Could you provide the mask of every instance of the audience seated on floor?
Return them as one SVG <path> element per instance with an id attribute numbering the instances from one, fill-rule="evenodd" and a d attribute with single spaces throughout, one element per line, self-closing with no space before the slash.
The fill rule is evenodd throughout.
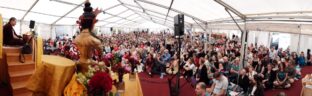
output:
<path id="1" fill-rule="evenodd" d="M 103 48 L 104 53 L 99 57 L 94 56 L 94 59 L 100 58 L 104 59 L 107 58 L 107 54 L 113 54 L 118 53 L 117 57 L 122 59 L 123 62 L 128 66 L 128 59 L 133 58 L 140 63 L 133 67 L 137 66 L 136 70 L 144 70 L 146 74 L 151 76 L 159 75 L 161 79 L 167 75 L 172 76 L 178 72 L 177 69 L 179 68 L 182 75 L 180 78 L 184 78 L 195 83 L 202 82 L 208 86 L 212 85 L 217 86 L 209 92 L 215 91 L 215 94 L 229 94 L 229 90 L 238 90 L 230 88 L 224 88 L 233 84 L 241 88 L 240 92 L 257 96 L 263 96 L 263 89 L 282 88 L 288 88 L 301 77 L 301 68 L 307 65 L 312 59 L 307 59 L 303 52 L 301 52 L 299 57 L 296 52 L 290 52 L 290 48 L 284 49 L 280 48 L 275 50 L 275 47 L 270 48 L 262 45 L 252 44 L 248 45 L 246 55 L 246 59 L 243 66 L 240 59 L 241 55 L 240 50 L 241 46 L 240 39 L 236 36 L 232 36 L 231 39 L 224 35 L 216 34 L 212 35 L 208 42 L 204 42 L 206 39 L 199 38 L 195 35 L 200 35 L 204 33 L 196 33 L 194 36 L 186 35 L 182 41 L 181 54 L 181 62 L 179 65 L 178 60 L 177 51 L 178 49 L 177 40 L 172 37 L 172 34 L 165 33 L 151 34 L 147 32 L 134 32 L 130 33 L 114 34 L 110 36 L 100 35 L 104 45 Z M 71 38 L 59 38 L 55 40 L 50 39 L 45 41 L 46 42 L 45 51 L 48 51 L 50 54 L 59 55 L 75 60 L 79 59 L 79 53 L 73 42 L 71 42 Z M 228 85 L 222 85 L 224 89 L 222 89 L 219 84 L 218 80 L 224 80 L 225 77 Z M 221 79 L 214 77 L 216 73 L 220 74 Z M 222 91 L 219 90 L 227 89 L 221 92 Z M 192 39 L 187 37 L 192 37 Z"/>

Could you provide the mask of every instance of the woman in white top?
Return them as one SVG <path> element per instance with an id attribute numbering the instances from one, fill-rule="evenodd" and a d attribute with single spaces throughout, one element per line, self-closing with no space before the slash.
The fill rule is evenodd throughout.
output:
<path id="1" fill-rule="evenodd" d="M 193 63 L 193 59 L 188 59 L 186 63 L 183 67 L 183 68 L 185 71 L 183 76 L 185 76 L 187 78 L 193 76 L 193 71 L 195 68 L 195 64 Z"/>

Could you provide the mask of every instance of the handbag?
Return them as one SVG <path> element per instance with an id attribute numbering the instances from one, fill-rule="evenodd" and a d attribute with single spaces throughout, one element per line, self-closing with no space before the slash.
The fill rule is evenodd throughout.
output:
<path id="1" fill-rule="evenodd" d="M 27 43 L 21 48 L 21 52 L 19 57 L 19 61 L 22 63 L 25 63 L 25 55 L 23 54 L 32 54 L 32 49 L 30 45 L 29 44 L 30 40 L 31 42 L 32 36 Z"/>

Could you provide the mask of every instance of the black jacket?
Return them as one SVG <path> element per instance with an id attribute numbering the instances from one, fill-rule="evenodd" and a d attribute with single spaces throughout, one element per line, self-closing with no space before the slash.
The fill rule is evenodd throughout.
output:
<path id="1" fill-rule="evenodd" d="M 244 75 L 246 76 L 239 76 L 238 85 L 242 88 L 243 88 L 244 93 L 245 92 L 248 92 L 248 87 L 250 86 L 249 81 L 250 81 L 248 77 L 249 76 Z"/>

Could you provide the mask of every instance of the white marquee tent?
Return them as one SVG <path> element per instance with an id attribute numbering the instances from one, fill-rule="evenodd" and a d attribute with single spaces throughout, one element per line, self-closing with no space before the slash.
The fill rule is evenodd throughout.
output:
<path id="1" fill-rule="evenodd" d="M 194 31 L 217 32 L 230 32 L 233 34 L 239 34 L 241 33 L 238 26 L 234 23 L 232 19 L 235 19 L 243 31 L 248 30 L 249 32 L 248 37 L 248 43 L 258 43 L 269 47 L 272 35 L 275 32 L 290 34 L 289 38 L 293 51 L 302 51 L 312 47 L 312 45 L 306 44 L 301 44 L 301 40 L 310 40 L 312 32 L 312 0 L 90 0 L 93 8 L 99 8 L 103 10 L 103 14 L 101 14 L 97 17 L 99 21 L 96 26 L 100 33 L 110 32 L 110 28 L 112 27 L 130 31 L 142 28 L 149 28 L 155 31 L 165 30 L 173 28 L 173 17 L 178 14 L 181 13 L 185 15 L 185 27 Z M 37 30 L 42 37 L 47 38 L 55 37 L 57 33 L 61 32 L 73 35 L 77 30 L 75 22 L 82 13 L 83 5 L 84 0 L 0 0 L 0 13 L 5 20 L 11 17 L 15 17 L 19 20 L 18 24 L 15 28 L 17 32 L 24 32 L 28 30 L 28 21 L 33 20 L 37 21 Z M 229 16 L 231 15 L 235 16 L 232 18 Z M 225 9 L 229 10 L 228 13 Z"/>

